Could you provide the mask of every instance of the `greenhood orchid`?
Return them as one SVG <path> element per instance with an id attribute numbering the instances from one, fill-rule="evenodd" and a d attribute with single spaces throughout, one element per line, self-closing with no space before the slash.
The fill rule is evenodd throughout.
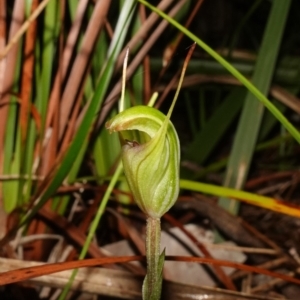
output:
<path id="1" fill-rule="evenodd" d="M 170 120 L 170 117 L 177 99 L 187 65 L 195 47 L 195 43 L 191 48 L 186 59 L 175 96 L 168 113 L 166 116 L 158 110 L 148 106 L 136 106 L 123 110 L 123 102 L 120 103 L 120 113 L 106 123 L 106 128 L 111 132 L 118 132 L 122 147 L 121 155 L 126 178 L 135 200 L 140 209 L 147 215 L 146 240 L 147 274 L 144 281 L 143 288 L 143 300 L 159 300 L 161 292 L 164 257 L 164 250 L 160 255 L 160 237 L 161 233 L 160 222 L 161 216 L 165 213 L 173 206 L 177 199 L 179 191 L 179 176 L 180 146 L 178 137 L 175 129 Z M 124 61 L 124 74 L 125 74 L 128 56 L 128 51 Z M 125 75 L 123 79 L 122 99 L 124 99 L 125 81 Z"/>
<path id="2" fill-rule="evenodd" d="M 122 160 L 126 177 L 134 198 L 137 204 L 146 215 L 153 218 L 159 218 L 172 207 L 177 199 L 179 190 L 179 169 L 180 151 L 179 140 L 174 127 L 169 118 L 159 111 L 153 108 L 145 106 L 135 106 L 122 112 L 106 123 L 106 127 L 112 132 L 117 130 L 120 134 L 120 138 L 122 145 Z"/>

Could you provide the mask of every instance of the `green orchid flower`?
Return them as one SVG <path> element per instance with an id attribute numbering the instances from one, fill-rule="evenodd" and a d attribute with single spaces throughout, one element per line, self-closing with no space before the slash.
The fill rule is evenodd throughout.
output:
<path id="1" fill-rule="evenodd" d="M 146 235 L 146 244 L 147 274 L 144 281 L 142 293 L 144 300 L 160 300 L 162 281 L 162 275 L 164 260 L 164 250 L 160 255 L 160 238 L 161 234 L 160 221 L 161 216 L 165 213 L 173 206 L 177 199 L 179 191 L 179 174 L 180 148 L 178 136 L 174 127 L 170 120 L 170 117 L 177 99 L 187 65 L 195 47 L 195 43 L 191 48 L 185 62 L 177 90 L 167 116 L 152 107 L 146 106 L 136 106 L 123 111 L 123 100 L 120 104 L 120 113 L 106 123 L 106 128 L 111 132 L 118 132 L 122 146 L 122 159 L 124 172 L 136 203 L 147 216 Z M 124 61 L 123 74 L 125 74 L 128 56 L 128 51 Z M 125 75 L 123 79 L 122 99 L 124 99 L 125 83 Z"/>
<path id="2" fill-rule="evenodd" d="M 137 204 L 146 215 L 153 218 L 159 218 L 173 206 L 177 199 L 179 190 L 179 172 L 180 148 L 178 136 L 174 127 L 168 117 L 156 109 L 146 106 L 136 106 L 125 110 L 106 123 L 106 128 L 113 132 L 119 132 L 122 145 L 122 160 L 126 177 L 134 198 Z"/>

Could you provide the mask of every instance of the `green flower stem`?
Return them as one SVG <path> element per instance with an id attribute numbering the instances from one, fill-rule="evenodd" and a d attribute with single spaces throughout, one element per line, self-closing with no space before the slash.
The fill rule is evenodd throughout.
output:
<path id="1" fill-rule="evenodd" d="M 159 271 L 160 245 L 161 231 L 160 222 L 160 218 L 155 218 L 149 217 L 147 218 L 146 233 L 146 247 L 147 269 L 147 280 L 145 280 L 146 288 L 148 292 L 146 293 L 149 295 L 149 299 L 151 299 L 150 296 L 157 293 L 156 288 L 162 284 L 157 281 L 161 280 L 161 276 L 159 276 Z M 148 299 L 143 299 L 146 300 Z"/>

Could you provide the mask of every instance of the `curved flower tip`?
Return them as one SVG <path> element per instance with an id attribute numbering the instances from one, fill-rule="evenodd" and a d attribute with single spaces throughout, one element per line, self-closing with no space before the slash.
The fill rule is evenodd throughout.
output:
<path id="1" fill-rule="evenodd" d="M 179 191 L 179 171 L 180 151 L 179 140 L 175 129 L 169 118 L 159 111 L 153 108 L 146 106 L 135 106 L 122 112 L 106 123 L 106 128 L 111 132 L 119 132 L 122 145 L 122 159 L 126 178 L 135 200 L 137 204 L 146 215 L 155 218 L 159 218 L 173 206 L 177 199 Z"/>

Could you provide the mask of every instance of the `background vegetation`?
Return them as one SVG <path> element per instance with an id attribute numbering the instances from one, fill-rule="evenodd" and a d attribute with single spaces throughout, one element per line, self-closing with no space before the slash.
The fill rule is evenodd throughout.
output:
<path id="1" fill-rule="evenodd" d="M 103 124 L 116 113 L 121 87 L 121 72 L 125 49 L 129 47 L 130 55 L 127 73 L 126 106 L 146 105 L 154 92 L 160 92 L 155 106 L 167 113 L 187 50 L 194 41 L 142 4 L 134 0 L 118 1 L 31 0 L 0 1 L 0 231 L 1 263 L 5 266 L 13 259 L 19 259 L 15 269 L 27 266 L 20 263 L 28 261 L 52 262 L 82 259 L 86 256 L 96 258 L 108 256 L 102 246 L 127 238 L 132 244 L 136 254 L 144 254 L 143 238 L 143 216 L 134 204 L 124 177 L 118 167 L 120 147 L 117 135 L 109 135 Z M 181 93 L 172 117 L 180 138 L 182 151 L 181 174 L 181 195 L 177 205 L 171 210 L 163 226 L 181 226 L 190 222 L 207 227 L 207 219 L 218 241 L 226 239 L 235 241 L 238 245 L 275 250 L 274 260 L 281 260 L 277 267 L 292 276 L 296 275 L 299 223 L 299 158 L 299 74 L 300 70 L 298 22 L 300 12 L 299 1 L 281 0 L 180 1 L 165 0 L 150 2 L 176 20 L 200 39 L 188 68 Z M 250 294 L 268 296 L 293 298 L 292 292 L 299 293 L 298 287 L 290 284 L 276 286 L 274 282 L 264 289 L 253 279 L 248 290 L 242 287 L 242 275 L 230 278 L 218 267 L 214 267 L 214 278 L 217 286 Z M 140 290 L 139 281 L 127 282 L 123 272 L 119 284 L 127 287 L 125 294 L 115 288 L 99 291 L 87 288 L 82 291 L 138 300 Z M 54 299 L 60 294 L 70 275 L 65 280 L 53 284 L 58 290 L 46 289 L 46 282 L 34 297 Z M 16 285 L 16 289 L 8 287 L 0 291 L 21 300 L 25 290 L 23 285 Z M 193 293 L 229 297 L 225 291 L 203 290 L 200 283 Z M 178 297 L 178 285 L 170 284 L 165 287 L 166 300 Z M 113 266 L 120 269 L 127 268 L 134 274 L 144 274 L 144 268 L 126 264 Z M 251 254 L 246 263 L 255 266 L 270 261 Z M 248 78 L 263 95 L 259 102 L 251 84 L 246 88 L 242 86 L 243 78 Z M 193 292 L 188 286 L 180 286 L 187 296 Z M 240 223 L 236 214 L 257 228 Z M 206 46 L 203 42 L 215 50 L 208 55 Z M 209 260 L 211 255 L 202 247 L 202 252 Z M 215 61 L 219 55 L 227 61 Z M 294 256 L 286 255 L 292 250 L 296 252 Z M 240 292 L 237 299 L 247 297 Z M 247 234 L 254 238 L 246 241 Z M 101 272 L 111 272 L 104 267 Z"/>

